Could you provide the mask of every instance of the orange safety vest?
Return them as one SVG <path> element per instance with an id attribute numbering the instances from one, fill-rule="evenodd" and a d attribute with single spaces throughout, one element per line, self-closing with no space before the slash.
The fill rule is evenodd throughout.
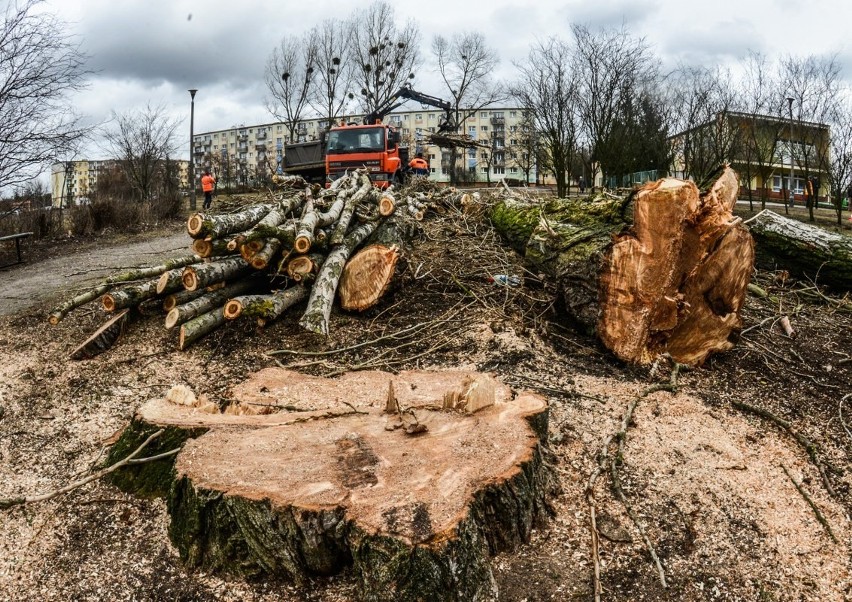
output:
<path id="1" fill-rule="evenodd" d="M 421 169 L 428 170 L 429 166 L 425 159 L 416 157 L 409 162 L 409 167 L 413 169 Z"/>
<path id="2" fill-rule="evenodd" d="M 211 175 L 204 175 L 201 179 L 202 188 L 203 192 L 210 192 L 214 190 L 215 178 Z"/>

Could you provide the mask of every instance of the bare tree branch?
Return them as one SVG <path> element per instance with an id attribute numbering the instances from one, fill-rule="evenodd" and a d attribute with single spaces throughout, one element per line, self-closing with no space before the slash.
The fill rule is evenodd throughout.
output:
<path id="1" fill-rule="evenodd" d="M 59 157 L 73 152 L 76 144 L 88 131 L 81 123 L 70 105 L 69 94 L 85 87 L 84 79 L 88 72 L 84 65 L 87 57 L 81 52 L 76 39 L 65 33 L 67 27 L 52 14 L 35 10 L 42 0 L 11 1 L 7 4 L 0 29 L 0 134 L 0 188 L 24 183 L 35 177 L 45 165 Z"/>

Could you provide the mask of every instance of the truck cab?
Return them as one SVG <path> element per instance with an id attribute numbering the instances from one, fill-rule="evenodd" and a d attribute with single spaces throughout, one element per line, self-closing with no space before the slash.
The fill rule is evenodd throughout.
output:
<path id="1" fill-rule="evenodd" d="M 345 172 L 364 167 L 368 169 L 370 178 L 376 186 L 384 188 L 393 183 L 401 183 L 407 166 L 408 148 L 400 146 L 400 135 L 396 128 L 387 124 L 378 123 L 367 125 L 342 125 L 331 128 L 326 137 L 326 173 L 330 182 L 343 176 Z"/>

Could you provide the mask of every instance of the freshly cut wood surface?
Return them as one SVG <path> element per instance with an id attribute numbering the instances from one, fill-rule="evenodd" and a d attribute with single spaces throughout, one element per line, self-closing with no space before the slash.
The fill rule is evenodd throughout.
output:
<path id="1" fill-rule="evenodd" d="M 362 311 L 371 307 L 377 303 L 385 293 L 393 279 L 400 254 L 396 246 L 389 247 L 379 244 L 372 244 L 359 251 L 346 263 L 341 276 L 338 293 L 341 307 L 347 310 Z"/>
<path id="2" fill-rule="evenodd" d="M 488 374 L 458 371 L 385 373 L 359 371 L 334 380 L 308 376 L 276 367 L 258 372 L 230 393 L 248 413 L 208 414 L 197 409 L 156 399 L 144 405 L 123 438 L 139 437 L 152 428 L 180 429 L 198 435 L 186 443 L 168 474 L 177 479 L 169 494 L 170 534 L 184 561 L 192 567 L 241 575 L 273 574 L 304 582 L 318 574 L 335 574 L 351 564 L 361 583 L 360 599 L 443 599 L 447 591 L 456 592 L 459 599 L 477 599 L 494 593 L 488 555 L 527 542 L 533 525 L 543 520 L 547 471 L 541 460 L 539 440 L 547 431 L 547 403 L 538 395 L 523 392 L 513 398 L 511 390 Z M 477 388 L 481 408 L 473 413 L 442 408 L 449 392 Z M 401 410 L 424 427 L 414 436 L 395 426 L 400 415 L 385 412 L 391 382 Z M 264 406 L 275 413 L 259 414 L 252 409 Z M 132 475 L 123 484 L 132 491 Z"/>
<path id="3" fill-rule="evenodd" d="M 618 358 L 633 363 L 648 363 L 665 352 L 681 363 L 700 366 L 712 353 L 731 349 L 733 337 L 741 326 L 740 312 L 754 265 L 754 245 L 748 231 L 732 213 L 738 190 L 738 175 L 727 166 L 716 172 L 707 190 L 701 193 L 692 182 L 669 178 L 647 184 L 624 199 L 609 197 L 591 200 L 559 199 L 542 205 L 511 198 L 496 203 L 490 214 L 493 224 L 513 247 L 523 252 L 531 270 L 556 282 L 566 313 L 578 326 L 596 335 Z"/>

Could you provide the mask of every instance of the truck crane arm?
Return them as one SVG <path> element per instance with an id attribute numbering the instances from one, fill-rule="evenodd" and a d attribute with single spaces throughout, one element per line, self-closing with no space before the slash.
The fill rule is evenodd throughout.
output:
<path id="1" fill-rule="evenodd" d="M 363 122 L 366 126 L 378 123 L 389 113 L 400 106 L 407 100 L 413 100 L 422 104 L 436 107 L 444 110 L 444 115 L 439 123 L 438 130 L 440 132 L 457 130 L 451 104 L 439 98 L 416 91 L 409 86 L 403 86 L 373 111 L 365 116 Z"/>

